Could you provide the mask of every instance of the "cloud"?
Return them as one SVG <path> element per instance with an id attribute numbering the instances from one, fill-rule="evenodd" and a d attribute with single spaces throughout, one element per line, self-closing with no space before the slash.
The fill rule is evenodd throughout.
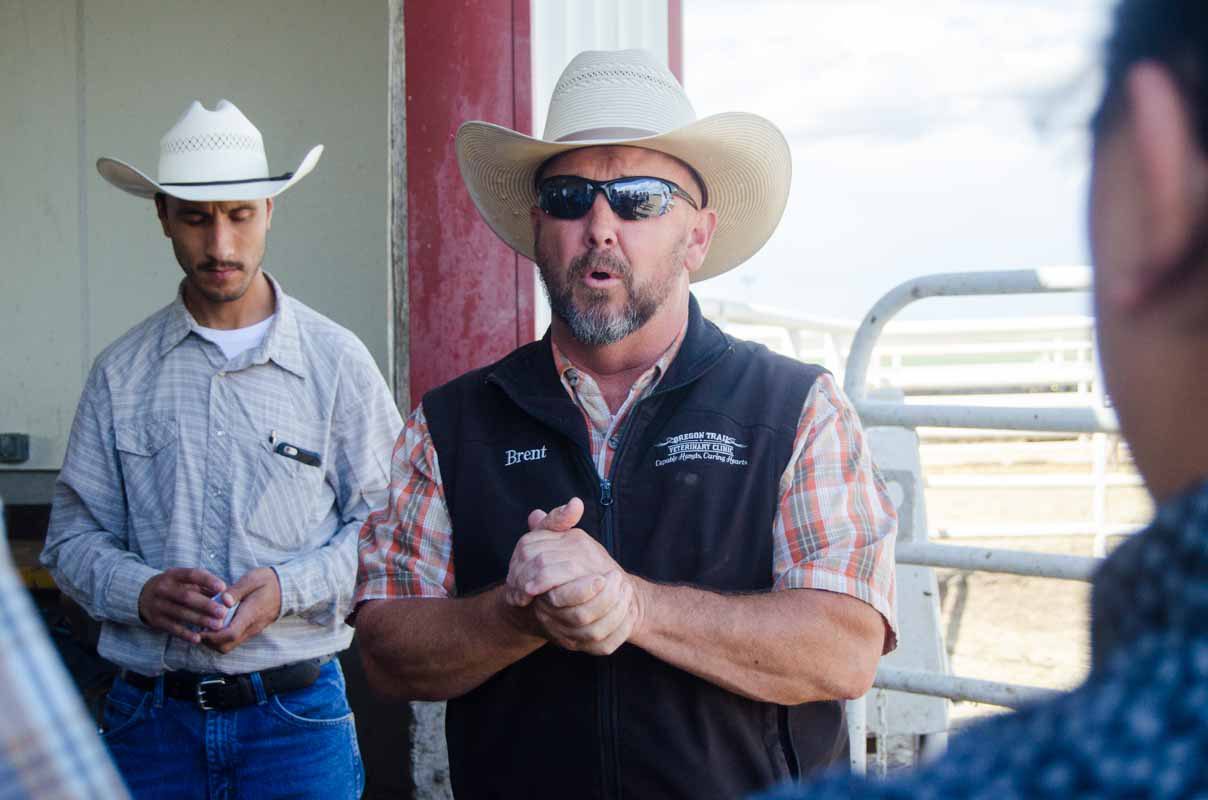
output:
<path id="1" fill-rule="evenodd" d="M 928 272 L 1016 268 L 1085 261 L 1082 226 L 1086 173 L 1084 122 L 1094 95 L 1099 43 L 1106 27 L 1108 0 L 929 0 L 923 4 L 888 0 L 782 1 L 685 0 L 685 82 L 699 115 L 742 109 L 767 116 L 783 128 L 793 150 L 793 187 L 784 220 L 765 248 L 740 269 L 698 287 L 703 295 L 735 297 L 808 313 L 860 317 L 877 297 L 902 280 Z M 946 315 L 954 313 L 951 306 L 920 305 L 920 312 Z M 1028 309 L 1053 308 L 1032 297 Z"/>
<path id="2" fill-rule="evenodd" d="M 1046 2 L 937 0 L 924 4 L 879 0 L 814 2 L 687 0 L 686 11 L 685 81 L 701 115 L 740 107 L 776 120 L 793 143 L 848 136 L 882 140 L 910 140 L 947 127 L 979 121 L 1000 125 L 1009 120 L 1039 129 L 1075 127 L 1082 119 L 1068 115 L 1054 117 L 1047 111 L 1074 96 L 1093 94 L 1078 87 L 1089 84 L 1105 19 L 1106 2 Z"/>

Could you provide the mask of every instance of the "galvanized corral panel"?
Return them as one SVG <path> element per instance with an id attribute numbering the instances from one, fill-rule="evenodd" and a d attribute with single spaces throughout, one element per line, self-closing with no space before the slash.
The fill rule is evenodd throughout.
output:
<path id="1" fill-rule="evenodd" d="M 898 565 L 896 573 L 899 632 L 898 648 L 881 661 L 886 667 L 944 673 L 949 671 L 940 622 L 938 587 L 933 570 L 927 567 Z M 917 433 L 903 428 L 870 427 L 868 431 L 869 447 L 897 504 L 899 516 L 899 542 L 921 542 L 926 540 L 926 520 Z M 867 696 L 868 731 L 870 735 L 915 735 L 943 733 L 948 729 L 949 703 L 946 699 L 874 689 Z"/>

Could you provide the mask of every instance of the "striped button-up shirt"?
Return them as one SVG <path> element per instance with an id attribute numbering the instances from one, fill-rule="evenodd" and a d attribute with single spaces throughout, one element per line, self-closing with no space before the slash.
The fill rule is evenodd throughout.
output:
<path id="1" fill-rule="evenodd" d="M 45 626 L 20 581 L 10 557 L 0 505 L 0 707 L 5 715 L 0 725 L 0 800 L 121 800 L 129 796 L 76 689 L 46 633 Z"/>
<path id="2" fill-rule="evenodd" d="M 769 535 L 773 538 L 773 589 L 818 589 L 851 595 L 869 604 L 881 614 L 885 623 L 884 652 L 894 649 L 897 640 L 893 546 L 898 524 L 893 503 L 867 449 L 858 417 L 831 377 L 825 373 L 817 378 L 802 407 L 790 462 L 780 479 L 778 513 Z M 437 455 L 421 405 L 413 412 L 394 450 L 388 506 L 370 516 L 360 536 L 360 563 L 355 601 L 413 597 L 447 597 L 456 595 L 451 522 L 443 494 Z M 635 383 L 614 415 L 593 377 L 576 368 L 554 344 L 553 353 L 562 384 L 582 412 L 589 434 L 593 459 L 601 477 L 607 476 L 616 444 L 614 435 L 636 402 L 653 392 L 678 350 L 683 334 Z"/>
<path id="3" fill-rule="evenodd" d="M 103 624 L 98 651 L 116 664 L 151 676 L 166 670 L 242 673 L 344 650 L 353 632 L 344 623 L 354 586 L 357 532 L 371 511 L 385 502 L 390 448 L 403 423 L 373 358 L 354 335 L 289 296 L 270 277 L 276 297 L 276 316 L 262 344 L 228 360 L 218 346 L 202 337 L 180 297 L 117 340 L 96 359 L 82 394 L 57 486 L 43 560 L 61 588 Z M 281 618 L 226 656 L 147 627 L 139 618 L 138 598 L 146 581 L 171 567 L 202 567 L 231 585 L 253 569 L 267 566 L 275 569 L 282 591 Z M 286 456 L 292 449 L 317 454 L 317 466 Z"/>

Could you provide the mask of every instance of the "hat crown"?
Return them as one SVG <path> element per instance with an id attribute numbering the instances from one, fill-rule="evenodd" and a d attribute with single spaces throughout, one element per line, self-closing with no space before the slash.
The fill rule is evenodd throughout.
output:
<path id="1" fill-rule="evenodd" d="M 685 92 L 671 71 L 650 52 L 642 50 L 586 51 L 576 56 L 562 72 L 552 94 L 543 138 L 547 141 L 566 142 L 633 138 L 664 133 L 694 122 L 696 114 Z"/>
<path id="2" fill-rule="evenodd" d="M 262 137 L 259 131 L 233 103 L 222 99 L 211 112 L 196 99 L 160 140 L 159 183 L 190 183 L 260 179 L 270 177 Z"/>

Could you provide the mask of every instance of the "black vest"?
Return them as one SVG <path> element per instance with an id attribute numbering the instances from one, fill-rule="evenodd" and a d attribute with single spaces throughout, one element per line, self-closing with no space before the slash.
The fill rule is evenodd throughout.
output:
<path id="1" fill-rule="evenodd" d="M 581 413 L 560 383 L 547 337 L 429 393 L 422 401 L 435 447 L 452 522 L 454 568 L 459 595 L 474 594 L 504 581 L 515 542 L 527 531 L 526 517 L 533 508 L 550 509 L 578 495 L 587 507 L 579 527 L 598 539 L 625 570 L 653 581 L 688 584 L 722 592 L 768 591 L 772 583 L 772 527 L 777 510 L 780 478 L 788 463 L 804 398 L 822 369 L 773 354 L 761 345 L 731 339 L 702 317 L 693 297 L 688 328 L 678 354 L 653 393 L 633 408 L 618 437 L 610 476 L 600 481 L 591 459 L 588 433 Z M 628 643 L 608 657 L 574 654 L 548 644 L 448 704 L 446 725 L 454 793 L 459 799 L 511 797 L 684 798 L 737 797 L 834 762 L 846 754 L 846 731 L 839 702 L 813 703 L 790 708 L 748 700 L 660 661 Z"/>

